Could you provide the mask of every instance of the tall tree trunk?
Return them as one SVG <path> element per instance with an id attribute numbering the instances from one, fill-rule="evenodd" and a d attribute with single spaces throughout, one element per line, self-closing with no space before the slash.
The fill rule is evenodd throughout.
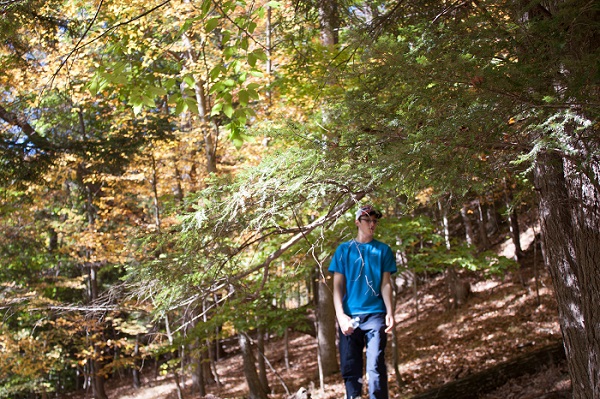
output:
<path id="1" fill-rule="evenodd" d="M 465 227 L 465 238 L 468 246 L 472 246 L 475 240 L 474 239 L 474 231 L 472 223 L 468 213 L 469 211 L 466 205 L 464 203 L 463 205 L 460 212 L 464 227 Z"/>
<path id="2" fill-rule="evenodd" d="M 173 367 L 172 372 L 173 370 L 173 380 L 176 386 L 177 394 L 178 399 L 183 399 L 183 391 L 180 382 L 179 374 L 176 367 Z M 171 347 L 173 347 L 174 339 L 173 335 L 171 331 L 169 319 L 168 315 L 165 315 L 164 319 L 165 323 L 165 328 L 168 340 Z M 182 363 L 184 359 L 180 359 Z"/>
<path id="3" fill-rule="evenodd" d="M 321 35 L 321 41 L 324 46 L 332 46 L 338 43 L 339 39 L 338 28 L 339 30 L 339 19 L 337 5 L 337 0 L 322 0 L 318 2 L 319 6 L 318 13 L 319 11 L 319 20 Z"/>
<path id="4" fill-rule="evenodd" d="M 267 394 L 264 390 L 258 375 L 256 367 L 256 362 L 249 338 L 243 331 L 238 334 L 239 343 L 242 355 L 244 372 L 247 382 L 249 390 L 248 395 L 249 399 L 267 399 Z"/>
<path id="5" fill-rule="evenodd" d="M 193 351 L 196 354 L 192 360 L 192 389 L 198 392 L 199 396 L 202 397 L 206 396 L 206 386 L 203 373 L 202 366 L 202 360 L 201 343 L 199 339 L 195 339 Z"/>
<path id="6" fill-rule="evenodd" d="M 266 33 L 266 54 L 267 58 L 265 64 L 267 78 L 270 80 L 272 75 L 272 68 L 273 64 L 272 59 L 272 52 L 273 48 L 272 41 L 272 9 L 270 6 L 266 6 L 267 10 L 266 25 L 265 29 Z M 272 106 L 272 92 L 269 85 L 266 92 L 267 98 L 267 106 L 269 110 Z M 267 114 L 269 111 L 267 109 Z"/>
<path id="7" fill-rule="evenodd" d="M 265 333 L 263 327 L 257 327 L 257 339 L 258 361 L 258 366 L 259 378 L 263 387 L 263 390 L 268 393 L 270 389 L 267 376 L 266 365 L 266 355 L 264 341 L 264 337 Z"/>
<path id="8" fill-rule="evenodd" d="M 182 37 L 183 43 L 186 49 L 187 65 L 187 69 L 193 72 L 195 83 L 193 88 L 198 108 L 198 114 L 200 122 L 200 128 L 203 134 L 206 162 L 206 172 L 212 173 L 217 171 L 217 163 L 216 158 L 218 131 L 217 126 L 213 124 L 209 115 L 208 102 L 204 85 L 205 81 L 199 77 L 194 72 L 198 58 L 189 39 L 185 33 Z"/>
<path id="9" fill-rule="evenodd" d="M 96 359 L 101 357 L 101 348 L 93 342 L 91 342 L 94 348 L 94 357 L 90 359 L 89 364 L 90 368 L 92 391 L 95 399 L 109 399 L 106 393 L 104 384 L 105 380 L 103 375 L 100 375 L 100 371 L 102 367 L 102 362 Z M 99 266 L 91 261 L 89 264 L 89 287 L 90 301 L 93 305 L 98 298 L 98 291 L 97 270 Z"/>
<path id="10" fill-rule="evenodd" d="M 339 371 L 339 366 L 336 354 L 336 338 L 335 309 L 333 305 L 332 286 L 332 278 L 326 279 L 318 269 L 319 276 L 316 283 L 317 285 L 315 292 L 317 305 L 317 333 L 318 357 L 320 360 L 320 372 L 324 378 Z"/>
<path id="11" fill-rule="evenodd" d="M 105 389 L 104 376 L 100 374 L 101 363 L 95 360 L 91 360 L 91 367 L 90 367 L 92 375 L 92 389 L 93 395 L 95 399 L 108 399 Z M 95 351 L 98 352 L 99 348 L 95 347 Z"/>
<path id="12" fill-rule="evenodd" d="M 520 229 L 516 209 L 513 203 L 513 196 L 512 191 L 508 183 L 505 178 L 504 182 L 505 190 L 505 203 L 507 208 L 509 225 L 510 232 L 512 241 L 515 247 L 515 260 L 519 261 L 524 255 L 520 242 Z"/>
<path id="13" fill-rule="evenodd" d="M 444 239 L 447 250 L 451 250 L 450 235 L 449 224 L 446 207 L 444 206 L 440 200 L 438 200 L 438 208 L 440 212 L 440 215 L 442 223 L 442 227 L 444 235 Z"/>
<path id="14" fill-rule="evenodd" d="M 482 249 L 488 249 L 490 246 L 490 242 L 488 236 L 487 230 L 488 220 L 487 213 L 484 208 L 482 204 L 480 199 L 477 199 L 476 202 L 478 210 L 479 217 L 478 218 L 479 229 L 480 247 Z"/>
<path id="15" fill-rule="evenodd" d="M 183 186 L 182 188 L 181 180 L 182 180 L 180 171 L 176 163 L 176 160 L 174 160 L 174 170 L 175 186 L 173 189 L 174 193 L 174 197 L 180 205 L 182 203 L 184 195 Z"/>
<path id="16" fill-rule="evenodd" d="M 600 313 L 597 308 L 600 301 L 600 274 L 597 269 L 600 264 L 600 166 L 593 158 L 590 165 L 574 165 L 572 158 L 561 158 L 557 153 L 545 153 L 539 154 L 535 167 L 535 184 L 540 196 L 539 210 L 545 262 L 550 271 L 559 308 L 559 317 L 571 379 L 574 399 L 600 399 Z M 586 154 L 589 160 L 594 154 Z"/>
<path id="17" fill-rule="evenodd" d="M 133 355 L 134 357 L 134 362 L 132 370 L 133 386 L 135 389 L 139 389 L 141 387 L 140 368 L 141 367 L 139 358 L 140 354 L 139 348 L 140 336 L 142 334 L 137 334 L 136 337 L 134 351 Z"/>
<path id="18" fill-rule="evenodd" d="M 161 224 L 160 205 L 159 201 L 158 186 L 158 173 L 157 169 L 156 160 L 153 153 L 151 155 L 151 165 L 152 175 L 150 181 L 152 189 L 153 197 L 154 218 L 157 230 L 160 232 Z"/>

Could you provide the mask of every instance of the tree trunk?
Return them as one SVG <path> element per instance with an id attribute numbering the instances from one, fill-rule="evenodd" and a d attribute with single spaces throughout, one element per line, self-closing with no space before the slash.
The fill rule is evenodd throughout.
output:
<path id="1" fill-rule="evenodd" d="M 470 219 L 468 215 L 468 209 L 466 205 L 463 205 L 460 212 L 465 229 L 465 238 L 468 246 L 472 246 L 475 240 L 474 239 L 474 231 L 473 226 Z"/>
<path id="2" fill-rule="evenodd" d="M 451 248 L 450 237 L 449 224 L 446 207 L 444 207 L 442 203 L 439 199 L 438 202 L 438 208 L 440 212 L 440 215 L 442 223 L 442 227 L 444 235 L 444 239 L 446 247 L 449 251 Z"/>
<path id="3" fill-rule="evenodd" d="M 104 377 L 103 375 L 100 375 L 101 363 L 95 360 L 91 360 L 90 368 L 92 373 L 92 387 L 93 395 L 95 399 L 108 399 L 108 397 L 105 390 Z M 95 347 L 95 351 L 97 352 L 99 348 Z"/>
<path id="4" fill-rule="evenodd" d="M 176 386 L 177 394 L 178 399 L 183 399 L 183 395 L 182 388 L 180 382 L 179 374 L 176 367 L 173 367 L 172 371 L 173 373 L 173 380 Z M 165 328 L 168 340 L 171 347 L 173 347 L 174 342 L 174 338 L 171 331 L 169 319 L 168 315 L 165 315 L 164 319 L 165 321 Z M 183 363 L 183 358 L 179 360 Z"/>
<path id="5" fill-rule="evenodd" d="M 158 186 L 158 173 L 157 169 L 156 160 L 153 153 L 151 155 L 152 178 L 151 176 L 150 183 L 152 188 L 153 198 L 154 218 L 157 230 L 160 232 L 161 226 L 160 203 L 159 201 Z"/>
<path id="6" fill-rule="evenodd" d="M 512 241 L 515 247 L 515 260 L 518 261 L 523 258 L 524 254 L 521 247 L 520 242 L 520 229 L 518 221 L 518 218 L 515 206 L 513 203 L 513 196 L 512 191 L 508 183 L 505 178 L 504 182 L 505 190 L 505 202 L 507 209 L 509 225 L 510 232 Z"/>
<path id="7" fill-rule="evenodd" d="M 205 351 L 201 347 L 201 340 L 196 338 L 194 345 L 194 350 L 195 354 L 191 360 L 192 364 L 192 386 L 193 390 L 197 390 L 200 397 L 206 396 L 206 384 L 204 372 L 203 367 L 203 359 L 205 356 Z"/>
<path id="8" fill-rule="evenodd" d="M 267 393 L 264 391 L 256 369 L 256 362 L 254 354 L 252 350 L 250 341 L 246 334 L 241 331 L 238 335 L 239 343 L 242 355 L 244 372 L 247 382 L 249 391 L 248 396 L 249 399 L 267 399 Z"/>
<path id="9" fill-rule="evenodd" d="M 102 362 L 96 359 L 101 357 L 99 346 L 92 343 L 94 348 L 95 358 L 90 359 L 90 367 L 92 391 L 95 399 L 108 399 L 104 385 L 105 379 L 103 375 L 100 375 L 100 371 L 102 367 Z M 92 262 L 89 266 L 90 299 L 92 304 L 98 299 L 98 288 L 97 273 L 98 265 Z"/>
<path id="10" fill-rule="evenodd" d="M 137 334 L 136 337 L 134 351 L 133 355 L 134 357 L 134 362 L 132 370 L 133 386 L 135 389 L 139 389 L 141 387 L 140 368 L 141 367 L 139 358 L 140 354 L 139 348 L 140 336 L 142 334 Z"/>
<path id="11" fill-rule="evenodd" d="M 324 46 L 332 46 L 338 43 L 339 39 L 338 29 L 339 27 L 339 20 L 336 0 L 321 0 L 319 3 L 319 18 L 321 37 L 321 41 Z"/>
<path id="12" fill-rule="evenodd" d="M 216 154 L 217 148 L 218 130 L 217 126 L 211 127 L 212 123 L 209 113 L 207 97 L 204 85 L 205 81 L 197 76 L 195 76 L 194 92 L 198 108 L 200 124 L 200 128 L 203 134 L 206 160 L 206 172 L 212 173 L 217 171 L 217 167 Z M 186 51 L 186 55 L 188 63 L 188 68 L 193 74 L 197 61 L 197 55 L 194 51 L 191 42 L 185 33 L 182 38 Z"/>
<path id="13" fill-rule="evenodd" d="M 476 202 L 478 209 L 479 216 L 478 221 L 479 225 L 480 249 L 486 249 L 490 247 L 490 242 L 488 237 L 487 230 L 488 220 L 487 213 L 484 208 L 479 199 L 477 199 Z"/>
<path id="14" fill-rule="evenodd" d="M 264 391 L 268 393 L 270 389 L 267 376 L 266 365 L 266 355 L 264 341 L 264 328 L 260 326 L 257 330 L 257 340 L 258 360 L 258 364 L 259 378 L 261 382 Z"/>
<path id="15" fill-rule="evenodd" d="M 597 308 L 600 301 L 600 275 L 597 270 L 600 263 L 600 188 L 598 184 L 600 176 L 600 165 L 594 161 L 589 165 L 582 164 L 576 165 L 572 159 L 563 158 L 554 153 L 543 153 L 538 156 L 535 167 L 535 183 L 540 196 L 539 208 L 544 258 L 552 278 L 559 309 L 559 317 L 572 385 L 574 399 L 600 399 L 600 369 L 599 365 L 600 343 L 600 313 Z"/>
<path id="16" fill-rule="evenodd" d="M 336 354 L 336 337 L 335 310 L 333 305 L 332 286 L 332 278 L 324 279 L 320 276 L 317 282 L 316 292 L 317 308 L 317 333 L 318 355 L 321 361 L 321 372 L 324 377 L 331 375 L 339 371 L 339 367 Z"/>

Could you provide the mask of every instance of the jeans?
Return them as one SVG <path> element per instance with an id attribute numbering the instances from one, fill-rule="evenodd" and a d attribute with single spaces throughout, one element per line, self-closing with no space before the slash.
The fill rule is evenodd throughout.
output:
<path id="1" fill-rule="evenodd" d="M 360 398 L 362 391 L 363 361 L 363 350 L 366 345 L 366 372 L 368 377 L 369 399 L 388 399 L 387 371 L 384 354 L 387 341 L 385 330 L 385 314 L 366 314 L 360 316 L 360 326 L 349 336 L 344 335 L 339 330 L 339 345 L 341 372 L 345 383 L 347 399 Z"/>

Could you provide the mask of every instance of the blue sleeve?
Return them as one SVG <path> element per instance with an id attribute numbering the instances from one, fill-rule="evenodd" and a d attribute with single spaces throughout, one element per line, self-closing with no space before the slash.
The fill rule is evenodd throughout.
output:
<path id="1" fill-rule="evenodd" d="M 390 247 L 386 245 L 387 249 L 385 252 L 383 266 L 383 271 L 385 272 L 389 272 L 393 274 L 397 272 L 396 262 L 394 254 Z"/>
<path id="2" fill-rule="evenodd" d="M 332 257 L 328 271 L 331 273 L 337 272 L 336 273 L 344 274 L 343 269 L 343 265 L 341 259 L 342 251 L 341 246 L 342 245 L 338 246 Z"/>

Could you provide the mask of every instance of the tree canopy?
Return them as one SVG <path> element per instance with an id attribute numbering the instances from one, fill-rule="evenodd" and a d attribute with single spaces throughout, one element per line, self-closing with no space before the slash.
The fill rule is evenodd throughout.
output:
<path id="1" fill-rule="evenodd" d="M 506 217 L 522 203 L 539 210 L 546 265 L 553 274 L 575 397 L 599 397 L 598 342 L 586 346 L 597 334 L 597 242 L 600 217 L 599 153 L 600 13 L 597 3 L 574 0 L 551 2 L 509 2 L 490 0 L 456 3 L 415 1 L 154 1 L 14 1 L 0 3 L 0 197 L 1 307 L 6 315 L 0 327 L 0 369 L 7 379 L 0 396 L 93 387 L 95 397 L 103 398 L 102 378 L 117 368 L 136 368 L 137 359 L 154 356 L 165 360 L 165 372 L 175 373 L 185 345 L 199 361 L 212 350 L 212 340 L 263 328 L 283 331 L 303 318 L 303 307 L 318 290 L 310 282 L 327 280 L 325 264 L 337 243 L 354 235 L 350 210 L 365 200 L 379 205 L 389 217 L 386 235 L 402 267 L 419 272 L 441 272 L 455 267 L 501 273 L 509 264 L 448 229 L 446 218 L 477 203 L 482 220 L 486 203 L 504 202 Z M 289 310 L 288 297 L 300 293 L 306 300 Z"/>

